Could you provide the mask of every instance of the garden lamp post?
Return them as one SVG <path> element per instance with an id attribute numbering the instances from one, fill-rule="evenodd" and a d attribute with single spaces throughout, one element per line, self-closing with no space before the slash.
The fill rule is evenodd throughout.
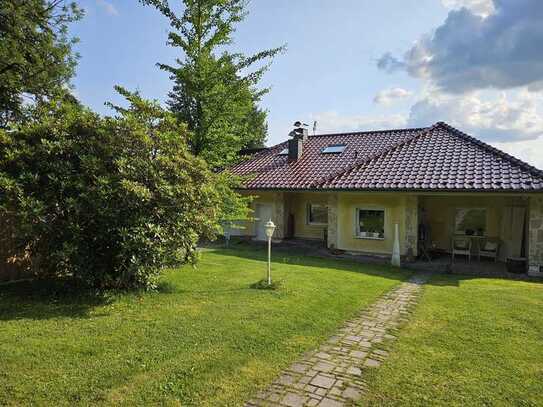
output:
<path id="1" fill-rule="evenodd" d="M 276 225 L 270 220 L 265 224 L 264 229 L 265 227 L 265 233 L 268 239 L 268 270 L 267 275 L 268 285 L 271 285 L 271 240 L 276 227 Z"/>
<path id="2" fill-rule="evenodd" d="M 229 222 L 223 222 L 223 228 L 225 243 L 226 248 L 228 248 L 231 235 L 231 223 Z"/>

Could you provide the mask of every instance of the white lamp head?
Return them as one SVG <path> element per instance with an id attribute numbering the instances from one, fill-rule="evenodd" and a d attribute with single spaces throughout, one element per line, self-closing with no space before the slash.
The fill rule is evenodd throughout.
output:
<path id="1" fill-rule="evenodd" d="M 273 235 L 276 225 L 270 220 L 265 224 L 264 229 L 265 227 L 265 233 L 268 238 L 271 238 Z"/>

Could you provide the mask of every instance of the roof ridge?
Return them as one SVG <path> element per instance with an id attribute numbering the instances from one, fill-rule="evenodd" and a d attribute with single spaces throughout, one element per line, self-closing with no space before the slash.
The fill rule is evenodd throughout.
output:
<path id="1" fill-rule="evenodd" d="M 326 133 L 320 134 L 308 135 L 309 138 L 323 137 L 330 136 L 338 136 L 357 135 L 377 133 L 385 133 L 404 132 L 409 131 L 418 132 L 429 129 L 431 127 L 413 127 L 411 128 L 408 127 L 404 128 L 384 129 L 376 130 L 354 131 L 348 132 Z"/>
<path id="2" fill-rule="evenodd" d="M 405 132 L 409 131 L 414 132 L 419 132 L 428 130 L 433 126 L 428 126 L 424 127 L 411 127 L 390 129 L 372 130 L 358 131 L 348 132 L 328 133 L 320 134 L 308 135 L 308 138 L 326 137 L 333 136 L 338 136 L 357 135 L 379 133 L 384 133 Z M 265 147 L 265 149 L 255 154 L 255 156 L 262 153 L 267 152 L 282 145 L 283 144 L 288 143 L 288 139 L 282 142 L 269 146 Z"/>
<path id="3" fill-rule="evenodd" d="M 386 148 L 360 160 L 356 161 L 352 164 L 337 171 L 333 173 L 323 177 L 310 184 L 310 187 L 317 187 L 324 184 L 345 173 L 361 166 L 373 160 L 378 157 L 388 153 L 404 145 L 421 137 L 430 133 L 434 129 L 439 126 L 437 123 L 429 127 L 423 128 L 417 133 L 410 137 L 406 139 L 396 143 L 387 148 Z"/>
<path id="4" fill-rule="evenodd" d="M 457 136 L 478 146 L 507 160 L 512 164 L 521 168 L 527 171 L 533 175 L 543 177 L 543 171 L 505 152 L 482 141 L 452 126 L 445 122 L 441 121 L 435 124 L 436 127 L 440 127 L 444 128 L 452 133 Z"/>

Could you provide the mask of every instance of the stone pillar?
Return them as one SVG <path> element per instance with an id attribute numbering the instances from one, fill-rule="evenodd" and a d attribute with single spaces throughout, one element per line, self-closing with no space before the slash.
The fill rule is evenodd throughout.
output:
<path id="1" fill-rule="evenodd" d="M 408 254 L 411 248 L 412 255 L 416 257 L 418 253 L 418 196 L 407 196 L 405 203 L 405 212 L 404 217 L 405 223 L 404 227 L 405 233 L 405 254 Z"/>
<path id="2" fill-rule="evenodd" d="M 535 196 L 530 198 L 529 219 L 529 259 L 528 257 L 529 265 L 529 274 L 536 276 L 543 276 L 543 196 Z"/>
<path id="3" fill-rule="evenodd" d="M 284 238 L 286 231 L 286 220 L 287 222 L 285 207 L 285 194 L 282 192 L 275 192 L 273 195 L 273 220 L 276 225 L 276 229 L 273 236 L 274 240 L 281 240 Z"/>
<path id="4" fill-rule="evenodd" d="M 331 249 L 338 248 L 338 197 L 336 193 L 330 193 L 328 196 L 328 218 L 327 241 L 327 247 Z"/>

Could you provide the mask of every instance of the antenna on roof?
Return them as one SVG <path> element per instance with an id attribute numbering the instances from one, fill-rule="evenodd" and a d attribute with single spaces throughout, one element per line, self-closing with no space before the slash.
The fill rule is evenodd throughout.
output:
<path id="1" fill-rule="evenodd" d="M 313 124 L 313 136 L 315 136 L 317 128 L 317 121 L 315 120 Z"/>
<path id="2" fill-rule="evenodd" d="M 307 139 L 308 135 L 307 124 L 300 121 L 297 121 L 293 124 L 295 128 L 289 133 L 289 136 L 295 138 L 301 137 L 304 141 Z"/>

